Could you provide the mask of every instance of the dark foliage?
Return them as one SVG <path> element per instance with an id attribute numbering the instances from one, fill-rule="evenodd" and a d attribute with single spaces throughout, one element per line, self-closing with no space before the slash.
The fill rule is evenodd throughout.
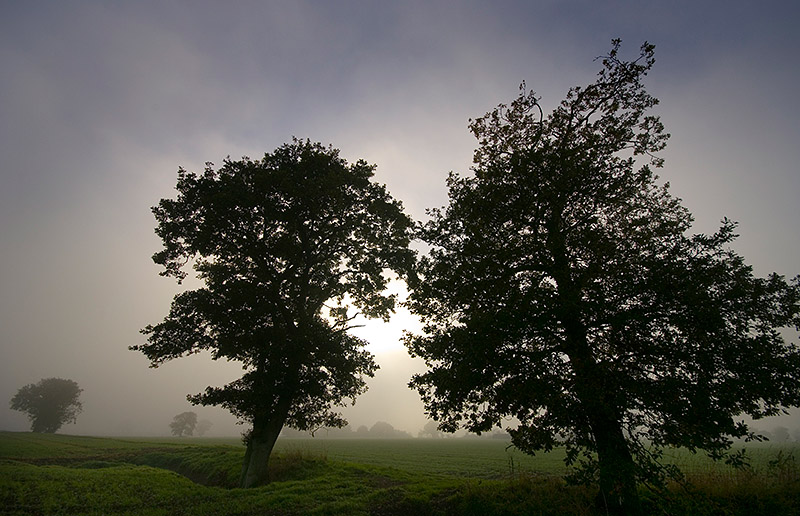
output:
<path id="1" fill-rule="evenodd" d="M 19 389 L 10 402 L 10 409 L 26 412 L 31 423 L 31 431 L 39 433 L 56 433 L 65 423 L 74 423 L 82 409 L 82 405 L 78 398 L 82 390 L 75 381 L 61 378 L 49 378 L 40 380 L 37 384 L 29 384 Z"/>
<path id="2" fill-rule="evenodd" d="M 377 367 L 371 354 L 362 349 L 364 342 L 348 333 L 354 316 L 347 308 L 354 305 L 364 316 L 389 318 L 396 297 L 384 294 L 387 268 L 404 275 L 415 259 L 408 248 L 412 223 L 382 185 L 370 181 L 375 167 L 360 160 L 351 166 L 332 148 L 297 139 L 259 160 L 226 161 L 218 171 L 209 164 L 202 175 L 179 170 L 177 199 L 164 199 L 153 209 L 165 248 L 154 255 L 154 261 L 164 267 L 163 275 L 182 280 L 187 276 L 185 269 L 191 263 L 205 286 L 178 294 L 165 321 L 144 329 L 148 343 L 131 348 L 145 353 L 155 368 L 168 360 L 207 350 L 213 358 L 240 361 L 247 372 L 239 379 L 223 387 L 208 387 L 205 392 L 188 397 L 192 403 L 225 407 L 242 420 L 253 424 L 246 461 L 264 465 L 257 475 L 263 481 L 271 446 L 284 424 L 303 430 L 346 423 L 333 408 L 365 391 L 364 376 L 371 376 Z M 248 486 L 261 481 L 253 477 Z"/>
<path id="3" fill-rule="evenodd" d="M 449 175 L 449 207 L 434 211 L 418 235 L 433 248 L 421 261 L 409 305 L 425 322 L 423 335 L 407 337 L 410 353 L 424 358 L 431 369 L 412 378 L 430 413 L 444 431 L 461 427 L 484 433 L 510 417 L 520 422 L 511 432 L 515 446 L 532 454 L 565 442 L 576 481 L 599 482 L 604 506 L 613 512 L 638 511 L 637 481 L 658 485 L 673 471 L 659 465 L 660 448 L 677 445 L 737 461 L 742 457 L 726 454 L 734 437 L 754 437 L 739 416 L 765 417 L 800 403 L 800 351 L 785 342 L 780 329 L 800 325 L 800 286 L 776 274 L 760 279 L 730 247 L 735 238 L 735 223 L 726 220 L 714 235 L 688 235 L 694 219 L 652 171 L 663 163 L 655 154 L 664 148 L 668 137 L 658 117 L 647 114 L 658 102 L 645 91 L 642 80 L 654 64 L 654 47 L 646 43 L 635 61 L 620 60 L 616 40 L 594 84 L 572 88 L 558 107 L 545 118 L 537 96 L 523 87 L 518 98 L 469 124 L 479 143 L 474 156 L 474 176 Z"/>

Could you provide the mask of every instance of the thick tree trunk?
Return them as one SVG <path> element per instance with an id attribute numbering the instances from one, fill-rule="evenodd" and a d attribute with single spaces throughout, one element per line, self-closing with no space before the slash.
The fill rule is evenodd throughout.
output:
<path id="1" fill-rule="evenodd" d="M 276 441 L 280 432 L 280 428 L 269 430 L 262 430 L 257 433 L 254 426 L 254 430 L 247 445 L 247 449 L 243 463 L 240 486 L 244 488 L 254 487 L 268 483 L 269 479 L 269 460 Z"/>
<path id="2" fill-rule="evenodd" d="M 619 422 L 612 419 L 599 417 L 592 420 L 592 428 L 597 448 L 599 468 L 599 482 L 600 492 L 598 498 L 598 503 L 602 513 L 606 514 L 624 516 L 633 516 L 642 513 L 636 484 L 635 465 Z"/>
<path id="3" fill-rule="evenodd" d="M 240 486 L 246 488 L 262 485 L 269 482 L 269 461 L 272 451 L 285 422 L 288 414 L 290 404 L 289 397 L 279 402 L 269 415 L 255 415 L 253 422 L 253 426 L 243 463 Z"/>
<path id="4" fill-rule="evenodd" d="M 640 506 L 636 478 L 636 467 L 623 431 L 619 409 L 613 400 L 612 386 L 603 381 L 604 372 L 589 353 L 575 355 L 571 360 L 575 371 L 576 390 L 594 438 L 599 468 L 599 487 L 598 504 L 602 514 L 608 514 L 618 516 L 632 516 L 640 514 Z"/>
<path id="5" fill-rule="evenodd" d="M 635 516 L 641 513 L 636 478 L 636 466 L 623 431 L 619 410 L 613 402 L 613 394 L 602 379 L 603 371 L 590 357 L 572 358 L 575 374 L 576 390 L 595 441 L 599 470 L 599 493 L 597 502 L 601 513 L 617 516 Z"/>

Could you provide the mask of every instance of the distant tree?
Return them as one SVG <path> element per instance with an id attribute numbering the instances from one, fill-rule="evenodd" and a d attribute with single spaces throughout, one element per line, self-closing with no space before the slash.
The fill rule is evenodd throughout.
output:
<path id="1" fill-rule="evenodd" d="M 369 429 L 366 425 L 362 425 L 357 428 L 357 429 L 355 433 L 356 436 L 361 438 L 368 437 L 369 437 Z"/>
<path id="2" fill-rule="evenodd" d="M 49 378 L 40 380 L 37 384 L 29 384 L 19 389 L 10 401 L 10 409 L 26 412 L 31 423 L 31 431 L 39 433 L 56 433 L 65 423 L 74 423 L 82 409 L 82 405 L 79 399 L 82 390 L 75 381 L 61 378 Z"/>
<path id="3" fill-rule="evenodd" d="M 364 316 L 389 318 L 397 296 L 384 294 L 390 269 L 403 276 L 415 262 L 409 246 L 413 224 L 383 186 L 371 181 L 375 167 L 361 160 L 349 165 L 334 148 L 296 139 L 256 162 L 246 157 L 239 161 L 226 160 L 218 171 L 209 163 L 203 175 L 178 170 L 177 199 L 164 199 L 153 209 L 164 248 L 153 256 L 155 262 L 165 267 L 162 275 L 185 279 L 185 267 L 192 264 L 205 286 L 176 295 L 165 321 L 143 329 L 148 343 L 130 348 L 145 353 L 154 368 L 171 359 L 209 350 L 213 359 L 239 360 L 247 371 L 241 378 L 223 387 L 208 387 L 205 392 L 187 398 L 194 404 L 223 406 L 253 427 L 245 436 L 247 446 L 242 475 L 242 487 L 254 486 L 267 481 L 268 459 L 284 424 L 303 430 L 340 426 L 346 422 L 332 407 L 341 406 L 367 389 L 363 376 L 372 376 L 377 367 L 371 354 L 363 349 L 365 342 L 348 333 L 354 316 L 347 309 L 354 305 Z"/>
<path id="4" fill-rule="evenodd" d="M 654 46 L 645 43 L 638 58 L 629 62 L 618 57 L 619 41 L 615 41 L 594 84 L 571 89 L 562 103 L 545 119 L 538 97 L 523 86 L 517 99 L 471 122 L 470 127 L 478 142 L 472 176 L 449 175 L 449 207 L 434 211 L 419 235 L 432 249 L 419 265 L 419 279 L 411 283 L 410 307 L 425 323 L 422 335 L 407 338 L 411 354 L 425 358 L 429 371 L 414 376 L 411 385 L 420 391 L 429 415 L 450 432 L 462 426 L 473 432 L 486 432 L 512 416 L 520 425 L 511 431 L 514 446 L 531 453 L 565 443 L 573 481 L 598 482 L 605 512 L 634 515 L 639 509 L 637 482 L 658 483 L 677 471 L 660 465 L 660 450 L 667 445 L 706 450 L 713 458 L 742 459 L 730 453 L 731 437 L 754 437 L 739 414 L 760 418 L 800 404 L 800 351 L 783 340 L 779 328 L 800 325 L 800 285 L 776 274 L 760 279 L 729 246 L 735 238 L 735 223 L 725 220 L 717 234 L 688 236 L 693 218 L 651 170 L 663 164 L 654 154 L 664 148 L 667 136 L 658 117 L 646 113 L 658 102 L 645 91 L 642 80 L 654 63 Z"/>
<path id="5" fill-rule="evenodd" d="M 418 437 L 423 438 L 434 438 L 441 437 L 441 433 L 438 428 L 438 424 L 434 421 L 428 421 L 424 426 L 418 433 Z"/>
<path id="6" fill-rule="evenodd" d="M 202 419 L 197 422 L 196 429 L 197 435 L 203 437 L 213 425 L 212 422 L 206 419 Z"/>
<path id="7" fill-rule="evenodd" d="M 510 440 L 511 436 L 508 432 L 500 429 L 496 429 L 490 433 L 489 437 L 493 439 L 504 440 Z"/>
<path id="8" fill-rule="evenodd" d="M 790 434 L 788 428 L 784 426 L 775 426 L 772 431 L 772 440 L 776 442 L 785 442 L 790 441 Z"/>
<path id="9" fill-rule="evenodd" d="M 394 436 L 395 430 L 393 426 L 387 422 L 379 421 L 372 426 L 369 431 L 370 437 L 377 438 L 390 438 Z"/>
<path id="10" fill-rule="evenodd" d="M 392 438 L 398 439 L 411 438 L 413 437 L 407 432 L 396 429 L 390 424 L 383 421 L 378 421 L 369 430 L 368 437 L 381 439 Z"/>
<path id="11" fill-rule="evenodd" d="M 183 436 L 192 436 L 197 424 L 197 413 L 189 411 L 181 413 L 175 416 L 169 426 L 171 430 L 172 435 L 180 437 Z"/>

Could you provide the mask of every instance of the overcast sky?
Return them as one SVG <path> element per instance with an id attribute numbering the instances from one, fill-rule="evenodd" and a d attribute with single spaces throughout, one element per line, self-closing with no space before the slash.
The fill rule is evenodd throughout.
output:
<path id="1" fill-rule="evenodd" d="M 712 232 L 724 215 L 741 223 L 736 247 L 761 275 L 775 271 L 791 276 L 800 273 L 799 135 L 800 9 L 796 2 L 601 1 L 383 2 L 293 1 L 49 2 L 0 0 L 0 430 L 28 430 L 26 416 L 8 409 L 8 401 L 20 386 L 48 377 L 72 378 L 83 388 L 84 413 L 62 432 L 106 435 L 167 433 L 169 420 L 180 411 L 192 410 L 215 423 L 210 433 L 234 435 L 241 430 L 222 409 L 191 408 L 184 396 L 239 377 L 238 367 L 197 356 L 150 369 L 144 356 L 126 349 L 143 341 L 138 329 L 162 319 L 179 287 L 161 276 L 149 257 L 160 248 L 150 207 L 163 197 L 172 197 L 178 166 L 199 171 L 205 162 L 246 155 L 257 158 L 297 136 L 336 146 L 350 162 L 362 158 L 377 165 L 377 177 L 416 219 L 425 219 L 425 208 L 446 204 L 445 177 L 450 170 L 468 174 L 475 142 L 467 129 L 468 120 L 514 98 L 523 79 L 552 109 L 571 86 L 592 82 L 600 65 L 593 59 L 609 50 L 611 38 L 623 38 L 622 57 L 634 57 L 644 39 L 656 44 L 656 66 L 647 79 L 648 90 L 662 101 L 657 110 L 672 136 L 661 175 L 697 218 L 697 231 Z M 403 328 L 414 329 L 414 320 L 401 314 L 389 325 L 373 324 L 363 330 L 381 366 L 369 392 L 347 413 L 355 426 L 383 420 L 415 434 L 425 421 L 419 397 L 404 385 L 421 364 L 410 360 L 398 339 Z"/>

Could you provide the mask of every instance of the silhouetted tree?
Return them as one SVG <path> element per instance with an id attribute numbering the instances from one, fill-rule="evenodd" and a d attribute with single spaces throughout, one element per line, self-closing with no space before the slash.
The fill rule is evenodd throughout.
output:
<path id="1" fill-rule="evenodd" d="M 382 421 L 378 421 L 370 428 L 367 437 L 372 438 L 379 438 L 383 439 L 392 438 L 411 438 L 412 436 L 408 433 L 404 431 L 396 429 L 389 423 Z"/>
<path id="2" fill-rule="evenodd" d="M 637 60 L 620 60 L 617 39 L 593 85 L 571 88 L 564 101 L 545 118 L 537 96 L 523 87 L 517 99 L 469 123 L 479 143 L 474 155 L 474 176 L 449 175 L 449 207 L 434 211 L 419 235 L 432 249 L 419 265 L 419 279 L 412 284 L 410 308 L 424 319 L 424 334 L 407 338 L 411 354 L 425 358 L 430 371 L 416 375 L 410 384 L 420 391 L 428 412 L 446 430 L 488 431 L 511 415 L 520 425 L 510 431 L 515 446 L 531 453 L 566 443 L 568 465 L 578 465 L 570 479 L 599 483 L 602 502 L 611 513 L 632 514 L 638 512 L 637 482 L 658 482 L 674 471 L 659 465 L 660 449 L 666 445 L 706 450 L 714 458 L 742 459 L 729 453 L 732 437 L 752 437 L 740 413 L 759 419 L 800 403 L 800 351 L 786 343 L 777 329 L 800 324 L 799 286 L 776 274 L 760 279 L 730 247 L 736 225 L 726 219 L 716 234 L 687 236 L 694 219 L 651 170 L 663 164 L 654 154 L 663 149 L 668 138 L 658 117 L 646 114 L 657 103 L 641 82 L 654 63 L 654 46 L 645 43 Z"/>
<path id="3" fill-rule="evenodd" d="M 75 381 L 61 378 L 49 378 L 40 380 L 37 384 L 29 384 L 19 389 L 10 402 L 10 409 L 26 412 L 31 423 L 31 431 L 39 433 L 54 433 L 67 423 L 74 423 L 82 409 L 82 405 L 78 398 L 82 390 Z"/>
<path id="4" fill-rule="evenodd" d="M 371 427 L 369 432 L 371 437 L 380 438 L 388 438 L 393 436 L 395 431 L 394 427 L 390 424 L 382 421 L 378 421 Z"/>
<path id="5" fill-rule="evenodd" d="M 180 437 L 185 436 L 192 436 L 197 424 L 197 413 L 189 411 L 181 413 L 175 416 L 169 426 L 171 430 L 172 435 Z"/>
<path id="6" fill-rule="evenodd" d="M 188 398 L 194 404 L 223 406 L 251 425 L 242 475 L 242 486 L 249 487 L 266 481 L 269 455 L 284 424 L 302 430 L 345 425 L 345 420 L 332 409 L 366 390 L 363 376 L 371 376 L 377 367 L 371 354 L 363 349 L 365 342 L 349 334 L 353 316 L 347 309 L 352 304 L 365 316 L 389 318 L 396 296 L 384 294 L 388 269 L 403 274 L 415 261 L 409 248 L 411 221 L 383 186 L 371 181 L 375 167 L 361 160 L 349 165 L 334 148 L 296 139 L 256 162 L 246 157 L 239 161 L 226 160 L 217 172 L 210 163 L 201 175 L 178 170 L 177 199 L 163 199 L 153 210 L 158 222 L 157 231 L 165 246 L 153 259 L 166 269 L 161 274 L 181 280 L 186 276 L 185 267 L 191 263 L 206 286 L 176 295 L 165 321 L 144 329 L 148 343 L 131 348 L 145 353 L 154 368 L 169 360 L 209 349 L 213 358 L 241 361 L 246 370 L 243 377 L 223 387 L 208 387 L 205 392 Z"/>

